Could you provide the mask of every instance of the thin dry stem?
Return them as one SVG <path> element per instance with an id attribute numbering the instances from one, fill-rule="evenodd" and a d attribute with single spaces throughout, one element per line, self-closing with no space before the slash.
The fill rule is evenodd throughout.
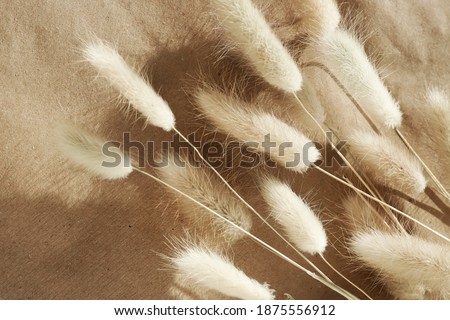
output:
<path id="1" fill-rule="evenodd" d="M 341 277 L 345 280 L 360 292 L 370 300 L 373 300 L 367 293 L 354 283 L 346 277 L 333 266 L 323 255 L 324 254 L 320 254 L 321 259 L 335 272 Z"/>

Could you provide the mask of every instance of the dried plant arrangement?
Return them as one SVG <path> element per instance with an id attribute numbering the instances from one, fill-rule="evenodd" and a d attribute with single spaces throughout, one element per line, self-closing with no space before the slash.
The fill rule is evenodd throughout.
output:
<path id="1" fill-rule="evenodd" d="M 409 142 L 401 106 L 389 91 L 373 61 L 368 57 L 356 31 L 346 27 L 334 0 L 315 0 L 293 1 L 291 5 L 302 18 L 291 28 L 275 28 L 268 23 L 262 11 L 251 0 L 210 0 L 209 10 L 221 43 L 217 47 L 219 59 L 236 65 L 221 81 L 210 80 L 203 74 L 189 91 L 194 112 L 223 140 L 237 142 L 239 152 L 231 158 L 242 164 L 244 158 L 259 159 L 258 165 L 228 167 L 216 164 L 176 126 L 176 118 L 169 105 L 144 77 L 128 65 L 115 49 L 98 39 L 89 42 L 82 51 L 84 58 L 130 107 L 141 115 L 145 124 L 158 127 L 179 137 L 188 147 L 188 152 L 170 151 L 161 155 L 159 165 L 145 168 L 136 157 L 105 140 L 72 125 L 62 125 L 58 132 L 61 149 L 71 161 L 102 179 L 123 179 L 132 174 L 139 174 L 158 183 L 170 193 L 167 202 L 174 200 L 190 226 L 181 238 L 168 236 L 168 252 L 161 252 L 162 260 L 173 277 L 170 291 L 175 299 L 282 299 L 284 293 L 269 285 L 271 279 L 254 279 L 251 273 L 232 261 L 233 248 L 248 239 L 305 275 L 345 299 L 374 299 L 375 283 L 397 299 L 450 299 L 450 227 L 444 223 L 432 224 L 426 207 L 416 198 L 440 199 L 442 215 L 449 214 L 450 196 L 436 168 L 428 165 L 421 148 Z M 444 89 L 430 88 L 423 97 L 425 106 L 408 115 L 410 128 L 419 119 L 426 119 L 428 125 L 424 134 L 444 164 L 448 164 L 450 139 L 449 98 Z M 348 196 L 337 205 L 340 212 L 322 213 L 309 197 L 297 193 L 295 184 L 312 172 L 328 183 L 343 189 Z M 348 262 L 352 269 L 371 273 L 369 279 L 355 279 L 354 275 L 328 258 L 332 255 Z M 350 106 L 350 111 L 340 107 L 334 94 L 327 86 L 334 86 Z M 241 192 L 249 183 L 257 201 Z M 277 240 L 274 244 L 266 241 L 265 232 Z M 229 150 L 223 148 L 219 157 L 224 157 Z"/>

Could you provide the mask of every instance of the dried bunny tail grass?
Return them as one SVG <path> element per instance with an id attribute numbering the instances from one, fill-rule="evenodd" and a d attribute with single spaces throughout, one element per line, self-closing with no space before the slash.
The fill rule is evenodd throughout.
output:
<path id="1" fill-rule="evenodd" d="M 299 69 L 295 62 L 287 50 L 273 32 L 260 11 L 254 6 L 250 0 L 212 0 L 211 7 L 216 14 L 219 22 L 225 31 L 226 36 L 231 45 L 241 52 L 261 77 L 270 84 L 282 90 L 289 92 L 295 92 L 300 90 L 302 85 L 302 77 Z"/>
<path id="2" fill-rule="evenodd" d="M 67 125 L 60 125 L 57 129 L 57 137 L 59 147 L 67 157 L 68 159 L 82 167 L 91 173 L 103 179 L 113 180 L 127 177 L 132 171 L 130 159 L 122 153 L 118 146 L 110 145 L 104 150 L 107 143 L 106 141 L 82 129 L 75 126 Z M 126 165 L 128 162 L 130 165 Z"/>
<path id="3" fill-rule="evenodd" d="M 427 106 L 424 108 L 423 113 L 428 124 L 428 130 L 430 130 L 432 135 L 430 138 L 437 141 L 440 147 L 443 148 L 449 149 L 450 141 L 450 99 L 446 92 L 434 87 L 429 87 L 426 93 L 426 98 Z"/>
<path id="4" fill-rule="evenodd" d="M 425 287 L 421 284 L 404 282 L 400 283 L 391 281 L 388 286 L 391 294 L 396 298 L 402 300 L 427 300 L 434 299 L 432 300 L 444 299 L 448 299 L 448 295 L 444 293 L 435 292 L 431 292 Z"/>
<path id="5" fill-rule="evenodd" d="M 193 281 L 189 279 L 182 274 L 175 274 L 174 277 L 173 284 L 168 288 L 168 292 L 174 299 L 181 300 L 224 300 L 231 298 L 216 291 L 210 290 L 204 287 L 199 286 Z"/>
<path id="6" fill-rule="evenodd" d="M 303 87 L 301 91 L 297 93 L 297 97 L 299 98 L 315 120 L 321 125 L 323 125 L 326 119 L 326 114 L 325 110 L 322 105 L 319 97 L 312 81 L 309 77 L 305 75 L 303 83 Z"/>
<path id="7" fill-rule="evenodd" d="M 95 67 L 100 76 L 104 77 L 131 105 L 144 116 L 149 123 L 168 131 L 172 130 L 175 125 L 175 118 L 167 102 L 162 99 L 146 81 L 127 65 L 123 58 L 119 55 L 117 51 L 98 40 L 86 46 L 83 51 L 84 57 L 91 65 Z"/>
<path id="8" fill-rule="evenodd" d="M 390 231 L 389 225 L 387 225 L 381 221 L 379 215 L 373 211 L 378 209 L 374 208 L 370 202 L 360 195 L 351 195 L 346 198 L 343 202 L 343 208 L 345 220 L 344 222 L 349 231 L 353 233 L 359 231 L 368 231 L 373 230 Z"/>
<path id="9" fill-rule="evenodd" d="M 420 163 L 406 151 L 403 151 L 391 141 L 385 137 L 367 132 L 359 131 L 355 131 L 349 138 L 348 144 L 352 153 L 373 179 L 378 183 L 386 185 L 393 189 L 397 189 L 413 196 L 423 192 L 426 188 L 427 182 L 422 171 Z"/>
<path id="10" fill-rule="evenodd" d="M 393 288 L 394 293 L 404 296 L 406 287 L 414 287 L 417 295 L 417 288 L 423 287 L 423 294 L 429 297 L 444 299 L 450 298 L 450 249 L 448 245 L 443 245 L 427 241 L 415 236 L 385 233 L 377 231 L 370 232 L 362 232 L 355 235 L 349 245 L 351 251 L 363 262 L 368 266 L 377 270 L 387 283 L 388 286 Z"/>
<path id="11" fill-rule="evenodd" d="M 304 21 L 302 24 L 309 34 L 315 38 L 321 39 L 329 37 L 337 28 L 340 22 L 341 18 L 336 2 L 333 0 L 294 0 L 292 3 L 293 9 L 301 12 Z"/>
<path id="12" fill-rule="evenodd" d="M 274 291 L 269 288 L 267 284 L 262 284 L 253 279 L 248 277 L 244 272 L 235 267 L 229 259 L 204 248 L 196 246 L 188 246 L 175 252 L 174 256 L 169 258 L 171 265 L 175 270 L 177 275 L 186 281 L 191 282 L 199 287 L 203 287 L 209 290 L 213 290 L 230 297 L 248 300 L 274 300 Z"/>
<path id="13" fill-rule="evenodd" d="M 197 104 L 203 113 L 214 125 L 220 131 L 225 132 L 245 143 L 248 143 L 250 147 L 259 152 L 268 152 L 271 158 L 281 165 L 290 170 L 298 172 L 304 172 L 315 162 L 321 158 L 320 152 L 318 151 L 313 142 L 296 129 L 288 125 L 271 114 L 266 113 L 256 110 L 252 110 L 252 106 L 232 96 L 228 96 L 223 93 L 213 89 L 205 89 L 197 91 L 196 96 Z M 275 143 L 276 147 L 265 148 L 263 142 L 267 140 L 267 135 L 269 135 L 270 141 Z"/>
<path id="14" fill-rule="evenodd" d="M 195 199 L 212 210 L 219 213 L 224 217 L 249 232 L 252 225 L 251 213 L 247 207 L 238 199 L 234 196 L 231 192 L 213 172 L 202 166 L 195 166 L 185 157 L 173 153 L 169 153 L 165 160 L 166 165 L 158 168 L 160 179 Z M 182 204 L 181 208 L 186 215 L 200 225 L 213 225 L 215 228 L 209 232 L 218 232 L 228 243 L 232 243 L 246 236 L 241 231 L 225 221 L 214 216 L 209 212 L 203 209 L 188 199 L 176 194 L 178 200 Z"/>
<path id="15" fill-rule="evenodd" d="M 265 177 L 262 182 L 261 186 L 262 190 L 262 194 L 271 211 L 271 216 L 281 225 L 290 241 L 301 251 L 311 254 L 323 253 L 327 245 L 327 237 L 322 223 L 309 206 L 300 198 L 293 191 L 288 185 L 272 177 Z"/>
<path id="16" fill-rule="evenodd" d="M 322 55 L 326 56 L 326 63 L 345 88 L 347 88 L 357 101 L 365 108 L 364 110 L 376 124 L 381 124 L 390 129 L 399 127 L 402 122 L 402 114 L 397 103 L 393 98 L 384 84 L 376 70 L 364 51 L 364 47 L 352 33 L 338 28 L 330 37 L 323 39 L 319 43 L 319 47 Z"/>

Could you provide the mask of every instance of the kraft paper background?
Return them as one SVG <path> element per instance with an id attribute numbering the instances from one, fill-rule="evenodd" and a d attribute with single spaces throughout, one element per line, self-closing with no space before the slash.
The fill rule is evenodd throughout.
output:
<path id="1" fill-rule="evenodd" d="M 136 174 L 123 181 L 101 181 L 72 166 L 55 147 L 55 127 L 62 122 L 71 122 L 111 139 L 120 140 L 123 131 L 130 131 L 134 139 L 142 141 L 153 140 L 157 142 L 169 139 L 172 135 L 150 126 L 143 129 L 143 122 L 127 116 L 117 108 L 116 93 L 95 79 L 95 73 L 82 61 L 80 47 L 94 35 L 114 44 L 127 61 L 148 74 L 153 85 L 170 104 L 177 118 L 178 128 L 186 133 L 203 126 L 202 120 L 198 121 L 185 89 L 192 85 L 200 70 L 214 74 L 214 40 L 206 0 L 155 0 L 123 1 L 103 0 L 81 1 L 54 0 L 44 1 L 2 0 L 0 6 L 0 134 L 0 299 L 159 299 L 172 298 L 168 293 L 173 278 L 158 253 L 168 253 L 166 236 L 181 234 L 186 223 L 171 199 L 159 185 Z M 427 85 L 438 85 L 448 90 L 450 81 L 450 2 L 446 0 L 404 0 L 386 1 L 355 0 L 341 3 L 341 10 L 350 9 L 361 18 L 362 24 L 371 35 L 366 45 L 367 52 L 379 55 L 388 67 L 387 84 L 406 112 L 417 106 Z M 237 265 L 259 281 L 267 281 L 276 289 L 278 299 L 286 292 L 299 299 L 340 298 L 333 293 L 248 240 L 243 240 L 231 252 Z M 338 211 L 339 187 L 323 177 L 310 174 L 297 185 L 297 190 L 307 191 L 308 180 L 323 187 L 314 189 L 313 198 L 325 208 Z M 327 255 L 343 271 L 356 281 L 372 277 L 369 273 L 355 273 L 347 261 L 331 250 Z M 273 15 L 282 15 L 288 1 L 257 1 L 271 8 Z M 387 297 L 385 292 L 370 280 L 364 282 L 375 297 Z M 255 220 L 256 231 L 271 242 L 270 236 L 264 235 Z M 409 134 L 420 138 L 421 132 L 412 130 Z M 251 199 L 260 207 L 261 199 Z M 270 22 L 272 16 L 269 11 L 265 14 Z M 338 283 L 348 286 L 336 277 Z"/>

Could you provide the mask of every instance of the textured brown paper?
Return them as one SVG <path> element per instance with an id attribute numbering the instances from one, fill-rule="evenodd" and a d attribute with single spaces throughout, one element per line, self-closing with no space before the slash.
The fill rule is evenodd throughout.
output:
<path id="1" fill-rule="evenodd" d="M 178 128 L 185 133 L 201 127 L 183 89 L 190 86 L 199 69 L 214 71 L 209 27 L 205 27 L 208 20 L 207 1 L 146 0 L 134 1 L 97 0 L 93 1 L 41 1 L 5 0 L 0 2 L 0 97 L 1 149 L 0 258 L 0 299 L 157 299 L 170 298 L 168 292 L 172 279 L 158 253 L 168 253 L 165 236 L 179 234 L 185 223 L 159 185 L 136 174 L 123 181 L 100 181 L 71 166 L 55 148 L 54 129 L 58 123 L 69 121 L 109 138 L 119 140 L 123 131 L 131 131 L 133 138 L 140 141 L 169 139 L 171 135 L 153 127 L 142 129 L 143 123 L 127 117 L 118 110 L 115 93 L 94 78 L 95 74 L 82 60 L 79 48 L 94 35 L 115 45 L 127 61 L 151 74 L 152 84 L 171 105 L 178 120 Z M 446 0 L 410 0 L 382 1 L 359 0 L 350 2 L 372 36 L 367 44 L 367 50 L 382 57 L 389 71 L 386 82 L 406 112 L 417 104 L 427 85 L 440 85 L 449 90 L 450 3 Z M 256 279 L 269 282 L 282 299 L 285 292 L 299 299 L 339 298 L 339 296 L 263 250 L 248 239 L 232 249 L 236 264 Z M 330 210 L 338 210 L 335 197 L 337 185 L 314 174 L 308 174 L 298 185 L 297 190 L 307 191 L 309 182 L 324 185 L 315 198 Z M 351 273 L 354 269 L 332 249 L 327 252 L 338 268 L 354 279 L 371 276 Z M 273 1 L 271 8 L 284 9 L 284 2 Z M 282 244 L 263 234 L 265 239 L 283 248 Z M 375 289 L 371 294 L 385 296 L 381 289 Z M 372 285 L 372 281 L 366 281 L 366 288 Z M 258 235 L 262 232 L 255 221 Z M 345 284 L 336 277 L 338 284 Z"/>

